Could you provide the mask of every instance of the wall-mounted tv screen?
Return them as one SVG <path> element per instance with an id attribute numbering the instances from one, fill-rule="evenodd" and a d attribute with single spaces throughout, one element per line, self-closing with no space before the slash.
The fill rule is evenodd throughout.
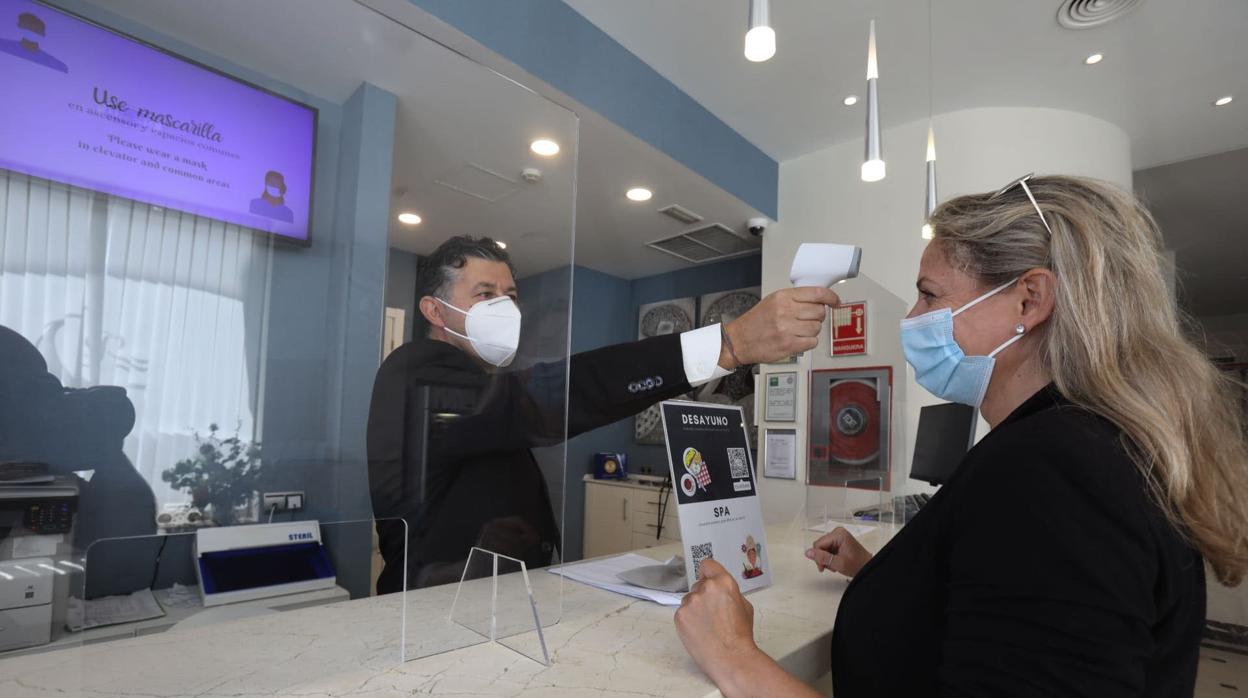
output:
<path id="1" fill-rule="evenodd" d="M 0 111 L 0 167 L 148 203 L 255 228 L 304 243 L 308 242 L 317 111 L 311 108 L 31 0 L 0 0 L 0 87 L 6 100 Z"/>

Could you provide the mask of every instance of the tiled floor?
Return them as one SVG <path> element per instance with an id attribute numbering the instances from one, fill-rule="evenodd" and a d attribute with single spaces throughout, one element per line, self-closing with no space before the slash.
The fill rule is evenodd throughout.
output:
<path id="1" fill-rule="evenodd" d="M 1202 648 L 1195 693 L 1195 698 L 1229 698 L 1233 696 L 1244 698 L 1248 698 L 1248 655 L 1206 648 Z"/>

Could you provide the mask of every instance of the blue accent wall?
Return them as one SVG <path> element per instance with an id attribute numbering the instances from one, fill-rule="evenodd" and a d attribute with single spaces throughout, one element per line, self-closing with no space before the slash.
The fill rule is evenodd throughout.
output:
<path id="1" fill-rule="evenodd" d="M 773 219 L 777 218 L 778 163 L 561 0 L 508 0 L 503 2 L 476 0 L 410 0 L 411 2 L 668 155 Z M 741 10 L 743 24 L 746 9 L 743 2 Z"/>
<path id="2" fill-rule="evenodd" d="M 761 257 L 755 255 L 704 266 L 698 266 L 630 281 L 579 266 L 574 267 L 573 280 L 571 349 L 575 353 L 613 344 L 637 340 L 638 305 L 652 302 L 761 285 Z M 651 466 L 658 475 L 667 470 L 667 458 L 662 446 L 635 444 L 633 421 L 631 417 L 570 439 L 566 445 L 566 484 L 564 507 L 564 559 L 581 560 L 583 549 L 584 493 L 583 475 L 592 471 L 592 456 L 599 451 L 628 453 L 630 470 L 636 473 L 641 465 Z M 553 277 L 560 283 L 566 283 L 566 267 L 517 281 L 522 305 L 528 289 L 539 289 Z"/>
<path id="3" fill-rule="evenodd" d="M 672 272 L 637 279 L 632 282 L 633 321 L 636 322 L 636 306 L 659 301 L 761 285 L 761 256 L 753 255 L 704 266 L 697 266 Z"/>

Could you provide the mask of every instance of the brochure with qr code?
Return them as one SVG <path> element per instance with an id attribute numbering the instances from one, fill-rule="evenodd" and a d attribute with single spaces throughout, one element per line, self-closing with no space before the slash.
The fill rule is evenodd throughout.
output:
<path id="1" fill-rule="evenodd" d="M 769 586 L 772 579 L 755 471 L 742 407 L 680 401 L 664 401 L 660 406 L 671 473 L 678 504 L 678 513 L 688 581 L 691 586 L 698 576 L 703 559 L 713 558 L 732 574 L 743 592 Z"/>

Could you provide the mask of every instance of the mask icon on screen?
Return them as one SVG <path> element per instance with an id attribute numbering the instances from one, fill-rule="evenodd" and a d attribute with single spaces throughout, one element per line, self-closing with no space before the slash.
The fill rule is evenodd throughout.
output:
<path id="1" fill-rule="evenodd" d="M 289 223 L 293 222 L 293 211 L 285 204 L 284 195 L 287 189 L 283 174 L 275 170 L 270 170 L 264 176 L 264 188 L 260 197 L 250 201 L 250 213 Z"/>
<path id="2" fill-rule="evenodd" d="M 22 12 L 17 19 L 17 39 L 0 39 L 0 53 L 8 54 L 29 62 L 64 73 L 68 73 L 68 68 L 65 63 L 46 52 L 47 36 L 47 29 L 42 19 L 30 12 Z"/>

